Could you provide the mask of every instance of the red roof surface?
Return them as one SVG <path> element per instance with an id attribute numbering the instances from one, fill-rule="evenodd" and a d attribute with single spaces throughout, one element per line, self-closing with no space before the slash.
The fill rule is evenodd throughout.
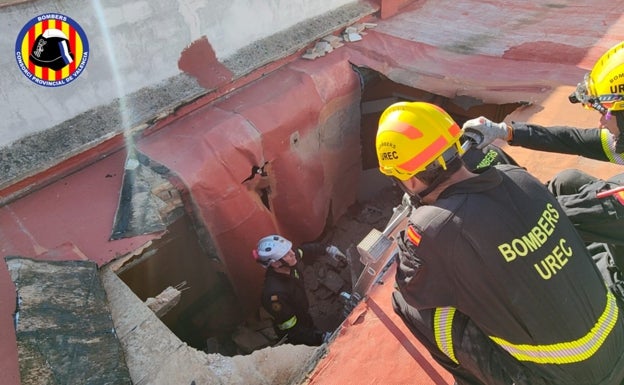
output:
<path id="1" fill-rule="evenodd" d="M 395 271 L 394 264 L 386 273 L 383 284 L 377 284 L 367 300 L 360 303 L 343 323 L 339 332 L 328 348 L 329 352 L 320 362 L 310 377 L 309 383 L 317 385 L 332 385 L 336 384 L 347 385 L 407 384 L 434 385 L 453 384 L 452 376 L 431 359 L 430 355 L 405 326 L 401 319 L 394 313 L 390 299 L 394 284 L 393 276 Z"/>
<path id="2" fill-rule="evenodd" d="M 527 121 L 545 125 L 569 125 L 579 127 L 597 127 L 599 114 L 568 103 L 567 97 L 597 59 L 614 44 L 624 39 L 624 20 L 620 5 L 608 1 L 540 4 L 533 2 L 499 1 L 465 1 L 447 2 L 417 1 L 392 18 L 383 21 L 363 39 L 362 44 L 354 49 L 364 56 L 352 55 L 352 63 L 367 65 L 388 75 L 392 80 L 451 97 L 465 85 L 466 94 L 494 103 L 528 101 L 532 104 L 511 114 L 508 120 Z M 368 299 L 357 307 L 311 376 L 310 384 L 453 384 L 452 378 L 434 362 L 394 313 L 390 302 L 395 270 L 391 268 L 384 276 L 384 284 L 373 288 Z M 502 145 L 516 160 L 544 182 L 560 170 L 575 167 L 604 178 L 623 171 L 621 166 L 586 159 L 578 156 L 543 153 Z"/>

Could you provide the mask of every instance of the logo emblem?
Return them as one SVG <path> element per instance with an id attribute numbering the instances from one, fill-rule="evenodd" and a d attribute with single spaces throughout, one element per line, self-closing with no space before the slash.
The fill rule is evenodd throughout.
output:
<path id="1" fill-rule="evenodd" d="M 421 241 L 421 234 L 418 232 L 416 230 L 412 225 L 409 225 L 406 233 L 408 238 L 414 246 L 419 246 L 419 245 Z"/>
<path id="2" fill-rule="evenodd" d="M 21 72 L 29 79 L 36 84 L 48 87 L 57 87 L 65 85 L 73 81 L 84 71 L 88 60 L 89 48 L 87 37 L 79 24 L 72 19 L 64 15 L 55 13 L 46 13 L 33 18 L 23 27 L 16 40 L 15 50 L 16 61 Z"/>

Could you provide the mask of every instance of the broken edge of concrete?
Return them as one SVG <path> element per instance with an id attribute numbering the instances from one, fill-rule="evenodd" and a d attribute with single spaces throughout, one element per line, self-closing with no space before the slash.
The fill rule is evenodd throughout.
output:
<path id="1" fill-rule="evenodd" d="M 99 273 L 109 301 L 111 314 L 133 383 L 137 385 L 148 384 L 152 385 L 177 383 L 249 385 L 250 381 L 263 384 L 298 384 L 304 381 L 320 359 L 326 352 L 326 346 L 316 347 L 301 345 L 285 345 L 264 348 L 246 356 L 227 357 L 217 354 L 207 354 L 189 346 L 178 338 L 131 290 L 115 273 L 110 267 L 104 266 Z"/>
<path id="2" fill-rule="evenodd" d="M 13 256 L 5 258 L 9 272 L 16 288 L 17 306 L 14 316 L 21 384 L 40 384 L 42 378 L 53 378 L 55 383 L 131 384 L 130 375 L 110 316 L 106 295 L 99 277 L 98 267 L 94 262 L 70 260 L 60 261 L 46 261 Z"/>

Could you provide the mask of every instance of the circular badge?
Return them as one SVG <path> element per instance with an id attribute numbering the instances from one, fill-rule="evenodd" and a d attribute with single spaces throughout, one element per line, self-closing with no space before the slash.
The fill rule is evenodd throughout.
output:
<path id="1" fill-rule="evenodd" d="M 33 18 L 23 27 L 16 40 L 15 47 L 15 54 L 17 63 L 20 70 L 26 77 L 36 84 L 48 87 L 57 87 L 65 85 L 76 79 L 85 69 L 89 54 L 89 46 L 87 37 L 80 25 L 68 16 L 56 13 L 46 13 Z"/>

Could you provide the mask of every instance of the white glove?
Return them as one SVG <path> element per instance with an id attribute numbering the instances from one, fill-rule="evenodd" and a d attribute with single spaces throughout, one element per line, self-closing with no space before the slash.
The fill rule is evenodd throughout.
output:
<path id="1" fill-rule="evenodd" d="M 481 149 L 492 142 L 497 139 L 507 140 L 508 136 L 508 128 L 505 122 L 495 123 L 482 116 L 477 118 L 466 121 L 463 125 L 464 135 L 474 140 L 477 144 L 477 148 Z"/>
<path id="2" fill-rule="evenodd" d="M 333 245 L 331 245 L 326 248 L 327 255 L 334 259 L 334 260 L 341 261 L 346 261 L 346 256 L 341 252 L 339 248 Z"/>

